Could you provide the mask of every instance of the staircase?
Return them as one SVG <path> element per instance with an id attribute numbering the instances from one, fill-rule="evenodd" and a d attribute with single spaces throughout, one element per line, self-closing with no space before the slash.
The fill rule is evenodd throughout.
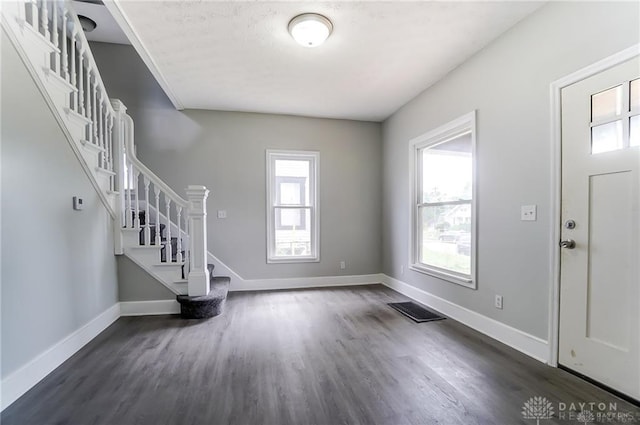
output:
<path id="1" fill-rule="evenodd" d="M 178 296 L 184 317 L 195 318 L 209 317 L 220 313 L 228 290 L 229 278 L 212 278 L 213 265 L 207 265 L 206 202 L 209 191 L 203 186 L 189 186 L 186 190 L 186 199 L 179 195 L 143 164 L 135 155 L 134 136 L 134 122 L 126 112 L 126 106 L 119 100 L 109 98 L 78 18 L 67 0 L 23 0 L 19 1 L 4 1 L 0 4 L 2 27 L 22 58 L 84 170 L 114 222 L 114 238 L 115 254 L 128 257 Z"/>

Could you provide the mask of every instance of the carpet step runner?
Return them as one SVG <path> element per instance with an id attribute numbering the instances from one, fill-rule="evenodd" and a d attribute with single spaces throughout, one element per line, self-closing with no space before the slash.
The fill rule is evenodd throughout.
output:
<path id="1" fill-rule="evenodd" d="M 230 277 L 219 276 L 213 277 L 214 264 L 208 264 L 210 279 L 210 291 L 208 295 L 198 296 L 178 295 L 176 300 L 180 303 L 181 309 L 181 316 L 186 319 L 204 319 L 213 317 L 222 314 L 229 287 L 230 281 Z"/>

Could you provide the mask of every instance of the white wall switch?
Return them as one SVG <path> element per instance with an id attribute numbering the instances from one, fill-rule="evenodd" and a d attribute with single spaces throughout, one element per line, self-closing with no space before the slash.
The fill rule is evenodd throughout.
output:
<path id="1" fill-rule="evenodd" d="M 503 297 L 500 295 L 495 295 L 495 300 L 494 302 L 495 308 L 499 309 L 503 309 Z"/>
<path id="2" fill-rule="evenodd" d="M 522 206 L 521 207 L 521 221 L 536 221 L 537 219 L 537 206 L 535 205 L 524 205 Z"/>
<path id="3" fill-rule="evenodd" d="M 346 262 L 344 261 L 340 261 L 340 269 L 344 270 L 345 268 L 346 270 Z"/>
<path id="4" fill-rule="evenodd" d="M 73 199 L 73 209 L 76 210 L 83 210 L 84 206 L 84 203 L 83 198 L 76 196 L 74 196 Z"/>
<path id="5" fill-rule="evenodd" d="M 220 219 L 226 219 L 227 217 L 227 211 L 225 210 L 218 210 L 217 213 L 217 218 Z"/>

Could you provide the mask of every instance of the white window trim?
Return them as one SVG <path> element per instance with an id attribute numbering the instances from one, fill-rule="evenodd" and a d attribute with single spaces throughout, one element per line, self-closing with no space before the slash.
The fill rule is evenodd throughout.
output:
<path id="1" fill-rule="evenodd" d="M 410 198 L 411 202 L 409 224 L 409 269 L 473 289 L 477 289 L 476 262 L 477 232 L 477 169 L 476 164 L 477 160 L 476 153 L 476 110 L 428 132 L 409 141 Z M 418 188 L 417 180 L 419 159 L 417 154 L 420 149 L 449 140 L 471 130 L 472 156 L 472 175 L 473 179 L 471 209 L 472 213 L 471 222 L 471 247 L 470 254 L 471 267 L 469 277 L 457 274 L 448 270 L 422 264 L 417 261 L 418 243 L 418 218 L 417 214 Z"/>
<path id="2" fill-rule="evenodd" d="M 319 221 L 319 195 L 320 185 L 319 181 L 320 155 L 318 151 L 276 150 L 266 149 L 266 197 L 267 237 L 266 236 L 267 260 L 267 264 L 297 263 L 320 262 L 320 249 L 319 238 L 320 232 Z M 274 218 L 275 188 L 272 172 L 274 172 L 272 167 L 276 159 L 310 159 L 311 166 L 310 173 L 310 178 L 314 184 L 310 184 L 310 200 L 311 206 L 310 210 L 311 224 L 311 250 L 316 255 L 306 256 L 285 257 L 275 255 L 275 227 Z"/>

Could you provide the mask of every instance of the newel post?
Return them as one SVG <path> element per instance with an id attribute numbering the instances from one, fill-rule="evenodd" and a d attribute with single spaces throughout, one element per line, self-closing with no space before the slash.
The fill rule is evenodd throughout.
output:
<path id="1" fill-rule="evenodd" d="M 209 192 L 204 186 L 198 186 L 190 185 L 186 190 L 188 202 L 189 202 L 188 210 L 190 251 L 189 259 L 190 263 L 190 271 L 188 277 L 188 296 L 194 296 L 208 295 L 209 290 L 209 272 L 207 266 L 207 243 L 206 202 Z"/>
<path id="2" fill-rule="evenodd" d="M 123 238 L 123 234 L 122 229 L 125 224 L 125 189 L 126 191 L 124 163 L 125 151 L 125 140 L 124 117 L 126 113 L 126 107 L 119 99 L 112 99 L 110 101 L 115 113 L 113 130 L 113 155 L 115 178 L 115 186 L 114 190 L 117 192 L 115 204 L 116 217 L 114 221 L 114 248 L 116 256 L 124 253 Z"/>

